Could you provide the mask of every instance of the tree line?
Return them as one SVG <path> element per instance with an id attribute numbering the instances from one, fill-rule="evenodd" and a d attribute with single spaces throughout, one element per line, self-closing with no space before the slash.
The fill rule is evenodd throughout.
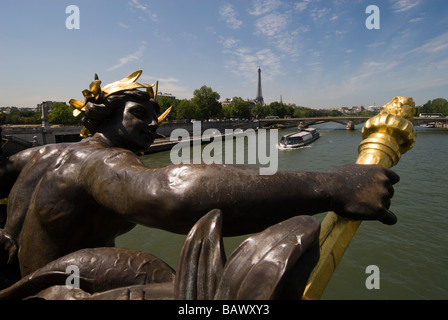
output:
<path id="1" fill-rule="evenodd" d="M 261 119 L 270 116 L 301 118 L 308 117 L 342 116 L 342 112 L 335 110 L 315 109 L 304 107 L 293 107 L 280 102 L 273 102 L 267 105 L 258 104 L 254 105 L 240 97 L 234 97 L 229 104 L 223 105 L 220 101 L 220 95 L 211 88 L 204 85 L 200 88 L 195 90 L 191 100 L 181 100 L 163 96 L 159 97 L 158 100 L 162 112 L 171 106 L 173 107 L 168 117 L 169 120 L 186 120 L 194 119 L 198 120 L 221 119 L 229 119 L 233 118 L 244 119 Z M 57 102 L 50 107 L 48 114 L 48 121 L 53 124 L 74 125 L 80 125 L 81 117 L 74 118 L 72 114 L 73 108 L 65 103 Z M 0 114 L 0 124 L 41 124 L 41 113 L 17 108 L 13 108 L 9 114 Z M 416 107 L 416 115 L 423 113 L 440 113 L 448 117 L 448 101 L 442 97 L 429 101 L 423 105 Z M 376 112 L 366 111 L 357 115 L 371 116 Z"/>
<path id="2" fill-rule="evenodd" d="M 28 109 L 24 109 L 13 107 L 8 114 L 2 113 L 0 116 L 0 124 L 27 125 L 38 124 L 42 124 L 42 113 L 37 111 L 33 111 Z M 73 108 L 70 106 L 62 102 L 56 102 L 52 104 L 48 113 L 48 121 L 53 124 L 74 125 L 81 125 L 81 119 L 73 117 Z"/>
<path id="3" fill-rule="evenodd" d="M 223 105 L 219 101 L 220 95 L 211 88 L 203 85 L 200 89 L 195 90 L 191 100 L 183 100 L 173 99 L 163 96 L 158 99 L 158 102 L 161 107 L 161 112 L 173 105 L 173 109 L 168 117 L 173 120 L 194 119 L 200 120 L 217 119 L 229 119 L 233 118 L 244 119 L 261 119 L 270 116 L 278 116 L 279 118 L 292 117 L 296 118 L 307 117 L 339 116 L 343 115 L 340 111 L 332 110 L 315 109 L 303 107 L 293 107 L 280 102 L 273 102 L 267 105 L 254 104 L 240 97 L 233 97 L 230 103 Z"/>
<path id="4" fill-rule="evenodd" d="M 448 116 L 448 102 L 446 99 L 442 98 L 438 98 L 433 100 L 429 100 L 428 102 L 421 106 L 416 107 L 416 115 L 418 115 L 421 113 L 439 113 L 445 116 Z"/>

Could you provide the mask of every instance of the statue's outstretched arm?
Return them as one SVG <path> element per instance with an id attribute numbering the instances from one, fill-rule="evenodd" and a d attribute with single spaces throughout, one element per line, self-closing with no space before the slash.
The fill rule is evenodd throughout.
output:
<path id="1" fill-rule="evenodd" d="M 257 232 L 271 225 L 296 215 L 310 215 L 331 210 L 345 216 L 358 219 L 377 220 L 390 224 L 395 222 L 395 217 L 388 209 L 393 192 L 392 184 L 398 181 L 398 177 L 392 172 L 379 166 L 350 165 L 325 173 L 299 172 L 278 172 L 274 175 L 268 176 L 259 175 L 258 169 L 238 166 L 218 165 L 174 165 L 163 168 L 153 169 L 145 167 L 136 160 L 123 154 L 91 161 L 84 167 L 83 174 L 86 189 L 101 204 L 126 217 L 128 220 L 178 233 L 187 233 L 197 220 L 210 210 L 217 208 L 224 212 L 223 229 L 225 235 L 235 235 Z"/>

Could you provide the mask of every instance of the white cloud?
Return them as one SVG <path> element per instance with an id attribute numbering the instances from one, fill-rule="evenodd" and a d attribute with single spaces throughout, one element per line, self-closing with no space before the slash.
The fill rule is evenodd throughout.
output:
<path id="1" fill-rule="evenodd" d="M 412 19 L 409 20 L 410 23 L 414 23 L 419 22 L 424 20 L 424 18 L 420 17 Z"/>
<path id="2" fill-rule="evenodd" d="M 288 24 L 286 15 L 278 13 L 271 13 L 257 20 L 255 25 L 257 32 L 261 33 L 268 36 L 276 36 L 282 32 L 286 28 Z"/>
<path id="3" fill-rule="evenodd" d="M 321 8 L 315 8 L 310 11 L 310 15 L 314 21 L 320 21 L 324 20 L 327 21 L 328 19 L 326 18 L 330 13 L 331 10 L 329 8 L 325 7 Z"/>
<path id="4" fill-rule="evenodd" d="M 241 41 L 232 37 L 220 37 L 218 41 L 224 48 L 224 54 L 228 57 L 226 60 L 226 68 L 237 76 L 247 79 L 247 84 L 253 84 L 257 79 L 256 74 L 259 66 L 262 68 L 264 81 L 272 81 L 280 75 L 284 75 L 282 62 L 285 58 L 291 60 L 297 57 L 299 53 L 299 30 L 291 30 L 291 11 L 280 12 L 274 11 L 281 6 L 281 2 L 277 0 L 255 0 L 249 13 L 258 17 L 254 23 L 254 34 L 263 37 L 267 41 L 268 45 L 253 47 L 240 47 Z M 233 8 L 226 6 L 220 10 L 221 15 L 233 19 Z M 226 12 L 225 16 L 222 12 Z"/>
<path id="5" fill-rule="evenodd" d="M 281 1 L 279 0 L 253 0 L 252 4 L 253 8 L 248 12 L 252 15 L 256 15 L 257 16 L 269 13 L 275 10 L 281 5 Z"/>
<path id="6" fill-rule="evenodd" d="M 424 44 L 408 52 L 409 53 L 421 53 L 434 55 L 439 54 L 444 54 L 444 55 L 448 54 L 448 32 L 441 34 L 441 35 L 429 40 Z"/>
<path id="7" fill-rule="evenodd" d="M 330 83 L 321 83 L 320 85 L 325 88 L 328 97 L 330 97 L 335 100 L 342 99 L 346 97 L 351 97 L 351 99 L 360 96 L 366 97 L 371 95 L 380 86 L 390 79 L 396 77 L 398 80 L 400 73 L 398 61 L 367 61 L 355 69 L 351 67 L 352 71 L 339 75 L 336 82 L 332 76 Z M 400 83 L 400 81 L 395 81 L 395 83 Z M 387 88 L 396 90 L 396 88 Z"/>
<path id="8" fill-rule="evenodd" d="M 142 12 L 155 22 L 159 21 L 158 20 L 158 18 L 156 14 L 154 14 L 150 9 L 149 11 L 149 6 L 140 2 L 142 0 L 131 0 L 129 3 L 132 9 L 136 9 Z"/>
<path id="9" fill-rule="evenodd" d="M 366 46 L 370 48 L 386 45 L 387 43 L 385 42 L 377 42 L 373 43 Z"/>
<path id="10" fill-rule="evenodd" d="M 334 21 L 338 19 L 339 17 L 336 15 L 333 16 L 333 17 L 328 20 L 333 21 Z"/>
<path id="11" fill-rule="evenodd" d="M 297 11 L 301 12 L 305 11 L 310 3 L 311 3 L 311 0 L 305 0 L 298 2 L 295 6 Z"/>
<path id="12" fill-rule="evenodd" d="M 324 70 L 322 66 L 323 62 L 321 61 L 317 61 L 313 62 L 310 62 L 305 64 L 309 69 L 315 72 L 322 72 Z"/>
<path id="13" fill-rule="evenodd" d="M 275 45 L 278 50 L 284 52 L 288 54 L 292 57 L 297 57 L 299 53 L 299 41 L 298 37 L 299 31 L 289 30 L 290 24 L 290 19 L 288 15 L 276 12 L 273 12 L 262 17 L 258 19 L 255 23 L 255 33 L 260 34 L 267 37 L 268 41 L 272 44 Z"/>
<path id="14" fill-rule="evenodd" d="M 240 41 L 240 40 L 235 39 L 232 37 L 227 38 L 221 37 L 220 37 L 218 41 L 218 43 L 222 44 L 224 48 L 229 49 L 236 46 Z"/>
<path id="15" fill-rule="evenodd" d="M 146 47 L 146 42 L 143 41 L 137 51 L 123 57 L 119 59 L 119 62 L 115 65 L 105 70 L 110 71 L 120 68 L 125 65 L 132 62 L 140 60 L 143 56 L 144 51 Z"/>
<path id="16" fill-rule="evenodd" d="M 423 1 L 421 0 L 395 0 L 393 4 L 393 8 L 395 9 L 395 12 L 403 12 L 411 9 L 418 5 Z"/>
<path id="17" fill-rule="evenodd" d="M 232 5 L 227 3 L 220 7 L 219 12 L 221 17 L 226 23 L 228 27 L 232 29 L 237 30 L 240 28 L 243 23 L 243 22 L 237 19 L 237 15 Z"/>
<path id="18" fill-rule="evenodd" d="M 265 49 L 254 51 L 248 48 L 239 48 L 232 51 L 228 50 L 224 52 L 230 56 L 225 67 L 239 77 L 243 77 L 249 81 L 247 82 L 254 83 L 257 79 L 257 73 L 258 67 L 261 67 L 264 75 L 262 79 L 269 81 L 282 74 L 281 58 L 270 49 Z"/>

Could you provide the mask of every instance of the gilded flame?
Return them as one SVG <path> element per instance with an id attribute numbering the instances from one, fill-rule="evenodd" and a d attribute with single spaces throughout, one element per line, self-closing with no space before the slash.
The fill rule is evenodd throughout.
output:
<path id="1" fill-rule="evenodd" d="M 386 167 L 391 167 L 398 163 L 400 156 L 408 151 L 415 145 L 416 137 L 416 132 L 412 123 L 415 112 L 415 104 L 412 98 L 398 96 L 383 106 L 381 112 L 368 120 L 362 130 L 362 134 L 363 140 L 359 146 L 359 154 L 357 163 L 364 164 L 380 164 Z"/>

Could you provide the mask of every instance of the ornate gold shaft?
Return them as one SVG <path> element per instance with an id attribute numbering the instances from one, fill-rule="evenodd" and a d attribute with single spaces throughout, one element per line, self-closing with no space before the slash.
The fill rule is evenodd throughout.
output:
<path id="1" fill-rule="evenodd" d="M 415 107 L 413 99 L 409 97 L 395 97 L 392 101 L 382 107 L 381 112 L 367 121 L 362 131 L 363 140 L 358 147 L 359 154 L 356 163 L 361 164 L 378 164 L 389 168 L 397 164 L 401 156 L 415 145 L 416 133 L 412 123 Z M 322 222 L 319 239 L 320 247 L 320 258 L 309 278 L 303 297 L 307 300 L 320 298 L 332 275 L 361 222 L 347 219 L 339 216 L 330 211 Z"/>

